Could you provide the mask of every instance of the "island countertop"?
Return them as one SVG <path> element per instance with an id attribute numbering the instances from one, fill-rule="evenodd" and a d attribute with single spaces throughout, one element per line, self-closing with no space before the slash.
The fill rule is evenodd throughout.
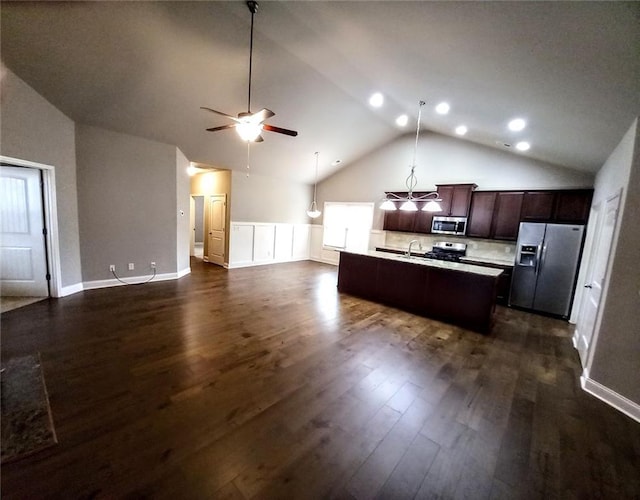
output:
<path id="1" fill-rule="evenodd" d="M 397 261 L 419 265 L 434 267 L 450 270 L 477 274 L 486 276 L 497 277 L 504 272 L 500 269 L 485 267 L 478 265 L 470 264 L 459 262 L 451 262 L 415 256 L 408 257 L 404 254 L 399 254 L 374 250 L 359 252 L 347 252 L 359 255 L 364 255 L 384 259 Z"/>

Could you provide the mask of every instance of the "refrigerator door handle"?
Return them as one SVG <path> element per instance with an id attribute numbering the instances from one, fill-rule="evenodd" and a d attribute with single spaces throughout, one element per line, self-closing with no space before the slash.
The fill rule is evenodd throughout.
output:
<path id="1" fill-rule="evenodd" d="M 542 246 L 543 245 L 538 245 L 537 248 L 536 252 L 535 271 L 534 270 L 535 275 L 538 275 L 539 270 L 541 262 L 541 254 L 543 253 Z"/>

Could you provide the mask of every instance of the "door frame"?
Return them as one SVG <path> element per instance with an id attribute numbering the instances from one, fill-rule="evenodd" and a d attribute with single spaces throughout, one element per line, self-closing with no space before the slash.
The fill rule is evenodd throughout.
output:
<path id="1" fill-rule="evenodd" d="M 595 349 L 594 348 L 598 341 L 603 312 L 602 307 L 607 295 L 613 262 L 612 256 L 615 251 L 614 243 L 616 242 L 616 237 L 619 233 L 620 213 L 620 206 L 622 202 L 622 187 L 602 202 L 601 213 L 599 218 L 596 237 L 594 239 L 595 242 L 601 237 L 603 228 L 606 221 L 607 209 L 607 205 L 617 199 L 615 220 L 608 251 L 606 267 L 604 275 L 596 314 L 593 327 L 587 348 L 586 356 L 586 360 L 583 365 L 584 373 L 588 373 L 592 366 Z M 595 264 L 595 248 L 592 248 L 593 253 L 590 257 L 589 267 L 586 274 L 585 279 L 591 279 L 593 274 L 593 267 Z M 582 298 L 583 302 L 582 306 L 587 299 L 588 294 L 584 294 Z"/>
<path id="2" fill-rule="evenodd" d="M 227 254 L 227 244 L 229 236 L 227 221 L 227 193 L 212 193 L 205 196 L 204 207 L 205 205 L 204 229 L 207 252 L 203 256 L 204 263 L 205 262 L 225 267 L 228 263 L 229 258 Z M 224 228 L 223 232 L 224 236 L 223 241 L 223 249 L 224 253 L 222 263 L 215 262 L 209 259 L 210 248 L 209 247 L 209 238 L 211 230 L 211 224 L 210 203 L 212 197 L 222 197 L 223 199 L 225 213 L 224 216 Z M 225 264 L 225 258 L 227 261 Z"/>
<path id="3" fill-rule="evenodd" d="M 55 166 L 0 155 L 0 163 L 4 166 L 24 167 L 28 168 L 37 169 L 42 172 L 42 185 L 44 216 L 44 224 L 47 229 L 47 233 L 45 237 L 45 247 L 47 264 L 50 275 L 49 288 L 51 297 L 62 297 L 61 274 L 58 221 L 57 212 L 57 203 L 55 187 Z"/>

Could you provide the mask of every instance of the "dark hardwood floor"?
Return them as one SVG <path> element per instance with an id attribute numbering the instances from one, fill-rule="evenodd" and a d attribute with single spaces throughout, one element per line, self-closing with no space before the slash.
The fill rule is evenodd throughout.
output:
<path id="1" fill-rule="evenodd" d="M 2 468 L 2 498 L 16 498 L 410 498 L 638 498 L 640 494 L 640 425 L 579 389 L 580 366 L 565 322 L 499 307 L 493 334 L 485 336 L 336 292 L 337 268 L 308 261 L 227 271 L 195 260 L 192 274 L 178 281 L 89 291 L 64 298 L 36 303 L 1 315 L 2 359 L 37 351 L 41 354 L 59 445 Z"/>

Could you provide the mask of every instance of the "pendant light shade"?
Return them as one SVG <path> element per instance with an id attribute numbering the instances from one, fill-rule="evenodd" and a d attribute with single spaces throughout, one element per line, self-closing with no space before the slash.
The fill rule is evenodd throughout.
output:
<path id="1" fill-rule="evenodd" d="M 418 211 L 417 207 L 414 201 L 410 200 L 406 200 L 400 207 L 401 212 L 402 211 L 406 211 L 413 212 Z"/>
<path id="2" fill-rule="evenodd" d="M 315 174 L 314 191 L 314 195 L 313 200 L 307 212 L 308 217 L 313 219 L 317 218 L 321 215 L 321 211 L 318 209 L 316 201 L 317 184 L 318 168 L 318 162 L 319 152 L 315 152 L 316 159 Z"/>
<path id="3" fill-rule="evenodd" d="M 408 192 L 406 197 L 402 197 L 394 193 L 387 193 L 379 207 L 382 210 L 397 210 L 395 202 L 403 202 L 400 206 L 400 211 L 419 211 L 416 202 L 426 202 L 421 210 L 429 212 L 440 212 L 442 209 L 439 203 L 441 200 L 437 191 L 431 192 L 417 196 L 413 196 L 413 191 L 417 184 L 417 179 L 415 175 L 416 161 L 418 143 L 421 118 L 421 110 L 425 103 L 424 101 L 420 101 L 417 123 L 412 165 L 410 167 L 410 173 L 405 182 Z"/>
<path id="4" fill-rule="evenodd" d="M 443 210 L 437 200 L 431 200 L 426 203 L 422 209 L 423 211 L 432 212 L 438 212 Z"/>

